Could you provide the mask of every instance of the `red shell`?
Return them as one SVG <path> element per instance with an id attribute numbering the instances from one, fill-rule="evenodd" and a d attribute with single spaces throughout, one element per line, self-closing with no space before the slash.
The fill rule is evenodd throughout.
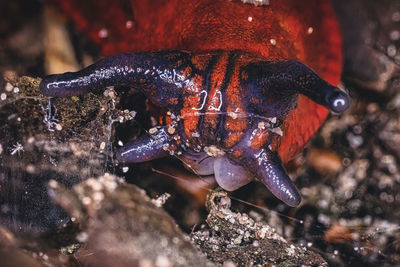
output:
<path id="1" fill-rule="evenodd" d="M 177 49 L 195 51 L 201 51 L 219 49 L 236 49 L 260 52 L 265 58 L 280 58 L 301 60 L 315 70 L 322 78 L 336 86 L 340 80 L 342 63 L 340 31 L 331 4 L 326 0 L 271 0 L 268 6 L 257 6 L 236 1 L 222 0 L 192 0 L 188 1 L 176 0 L 161 1 L 149 0 L 123 0 L 119 1 L 109 0 L 50 0 L 57 4 L 93 41 L 99 45 L 105 56 L 130 51 Z M 278 152 L 285 163 L 300 151 L 328 115 L 328 110 L 303 96 L 298 98 L 298 107 L 292 111 L 283 127 L 285 134 Z"/>

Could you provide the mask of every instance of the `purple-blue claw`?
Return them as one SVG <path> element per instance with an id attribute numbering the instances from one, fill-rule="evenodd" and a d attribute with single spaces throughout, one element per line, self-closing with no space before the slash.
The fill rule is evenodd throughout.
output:
<path id="1" fill-rule="evenodd" d="M 166 131 L 165 127 L 159 127 L 156 132 L 150 135 L 145 135 L 141 137 L 135 141 L 126 145 L 120 149 L 116 153 L 116 158 L 119 163 L 135 163 L 148 161 L 168 156 L 169 154 L 168 149 L 171 139 Z"/>
<path id="2" fill-rule="evenodd" d="M 287 174 L 277 153 L 272 151 L 267 148 L 264 148 L 259 151 L 255 153 L 253 152 L 248 153 L 245 159 L 247 169 L 254 173 L 255 177 L 260 181 L 279 199 L 288 205 L 294 207 L 299 205 L 301 201 L 301 197 L 296 187 Z"/>

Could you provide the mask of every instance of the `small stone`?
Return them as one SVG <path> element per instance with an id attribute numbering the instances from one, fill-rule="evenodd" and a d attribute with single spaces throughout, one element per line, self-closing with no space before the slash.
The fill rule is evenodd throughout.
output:
<path id="1" fill-rule="evenodd" d="M 104 194 L 101 192 L 95 192 L 93 195 L 93 200 L 97 202 L 99 202 L 103 200 L 104 198 Z"/>
<path id="2" fill-rule="evenodd" d="M 153 134 L 157 132 L 159 130 L 155 127 L 154 127 L 150 129 L 149 130 L 149 134 Z"/>
<path id="3" fill-rule="evenodd" d="M 76 237 L 77 241 L 83 243 L 85 243 L 86 242 L 88 238 L 88 234 L 85 232 L 80 232 Z"/>
<path id="4" fill-rule="evenodd" d="M 167 130 L 170 135 L 171 133 L 171 135 L 175 133 L 175 128 L 171 126 L 169 126 Z"/>
<path id="5" fill-rule="evenodd" d="M 156 259 L 155 266 L 158 267 L 171 267 L 172 265 L 171 261 L 165 256 L 161 255 L 159 255 Z"/>
<path id="6" fill-rule="evenodd" d="M 237 266 L 233 261 L 229 260 L 225 261 L 224 261 L 222 266 L 225 267 L 236 267 Z"/>
<path id="7" fill-rule="evenodd" d="M 135 111 L 130 111 L 130 113 L 129 113 L 133 119 L 136 115 L 138 113 Z"/>
<path id="8" fill-rule="evenodd" d="M 210 156 L 215 157 L 219 157 L 225 155 L 225 152 L 217 147 L 213 145 L 205 147 L 204 146 L 204 151 Z"/>
<path id="9" fill-rule="evenodd" d="M 283 136 L 283 132 L 280 127 L 275 128 L 271 129 L 271 133 L 272 132 L 280 136 Z"/>
<path id="10" fill-rule="evenodd" d="M 90 204 L 91 204 L 92 201 L 91 200 L 89 197 L 85 197 L 83 198 L 82 199 L 82 204 L 86 206 Z"/>
<path id="11" fill-rule="evenodd" d="M 154 199 L 152 199 L 152 203 L 156 206 L 158 207 L 162 207 L 171 196 L 169 193 L 165 193 L 161 195 L 158 198 Z"/>
<path id="12" fill-rule="evenodd" d="M 48 186 L 51 188 L 53 188 L 53 189 L 58 187 L 58 184 L 56 180 L 52 179 L 48 182 Z"/>
<path id="13" fill-rule="evenodd" d="M 6 91 L 8 92 L 12 92 L 14 87 L 13 86 L 13 85 L 7 82 L 5 88 Z"/>
<path id="14" fill-rule="evenodd" d="M 236 112 L 228 112 L 228 114 L 231 118 L 236 119 L 237 119 L 238 116 Z"/>
<path id="15" fill-rule="evenodd" d="M 0 99 L 3 101 L 6 100 L 7 96 L 5 93 L 3 93 L 0 95 Z"/>
<path id="16" fill-rule="evenodd" d="M 103 141 L 100 145 L 100 150 L 104 150 L 105 148 L 106 143 L 104 142 Z"/>
<path id="17" fill-rule="evenodd" d="M 393 57 L 396 55 L 397 51 L 395 46 L 393 45 L 389 45 L 387 48 L 387 52 L 388 56 Z"/>
<path id="18" fill-rule="evenodd" d="M 233 240 L 233 243 L 236 245 L 238 245 L 242 243 L 242 236 L 239 236 Z"/>

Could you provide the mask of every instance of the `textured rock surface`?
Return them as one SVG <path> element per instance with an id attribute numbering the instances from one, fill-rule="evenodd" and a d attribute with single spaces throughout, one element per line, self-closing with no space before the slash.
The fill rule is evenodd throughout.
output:
<path id="1" fill-rule="evenodd" d="M 161 208 L 154 204 L 144 191 L 133 185 L 127 184 L 112 175 L 107 174 L 96 179 L 91 178 L 76 186 L 70 191 L 62 187 L 53 179 L 49 184 L 51 198 L 66 210 L 73 220 L 79 223 L 82 231 L 77 234 L 77 240 L 85 244 L 75 255 L 79 262 L 93 266 L 187 266 L 191 265 L 206 266 L 213 266 L 193 245 L 188 238 L 179 228 L 171 217 Z"/>
<path id="2" fill-rule="evenodd" d="M 246 213 L 236 213 L 231 210 L 231 201 L 226 192 L 221 190 L 217 190 L 210 193 L 206 204 L 209 211 L 206 221 L 207 225 L 200 230 L 192 233 L 192 240 L 196 242 L 204 253 L 212 260 L 219 263 L 232 262 L 240 266 L 264 266 L 268 265 L 283 266 L 327 266 L 327 264 L 321 256 L 310 250 L 305 246 L 299 246 L 289 242 L 281 236 L 271 227 L 264 222 L 257 222 Z"/>

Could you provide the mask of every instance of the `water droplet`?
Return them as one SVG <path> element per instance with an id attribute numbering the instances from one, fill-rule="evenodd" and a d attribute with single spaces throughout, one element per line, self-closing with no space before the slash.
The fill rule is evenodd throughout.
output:
<path id="1" fill-rule="evenodd" d="M 400 21 L 400 12 L 396 12 L 392 14 L 392 19 L 393 21 L 398 22 Z"/>
<path id="2" fill-rule="evenodd" d="M 132 29 L 133 25 L 133 21 L 129 20 L 127 21 L 126 21 L 125 25 L 126 29 Z"/>
<path id="3" fill-rule="evenodd" d="M 103 39 L 108 37 L 108 33 L 109 34 L 107 29 L 106 28 L 102 28 L 98 33 L 99 38 Z"/>
<path id="4" fill-rule="evenodd" d="M 390 36 L 391 40 L 396 41 L 400 39 L 400 31 L 396 30 L 395 30 L 391 32 L 390 31 Z"/>
<path id="5" fill-rule="evenodd" d="M 387 48 L 387 52 L 388 56 L 393 57 L 396 55 L 397 51 L 395 46 L 393 45 L 389 45 Z"/>

